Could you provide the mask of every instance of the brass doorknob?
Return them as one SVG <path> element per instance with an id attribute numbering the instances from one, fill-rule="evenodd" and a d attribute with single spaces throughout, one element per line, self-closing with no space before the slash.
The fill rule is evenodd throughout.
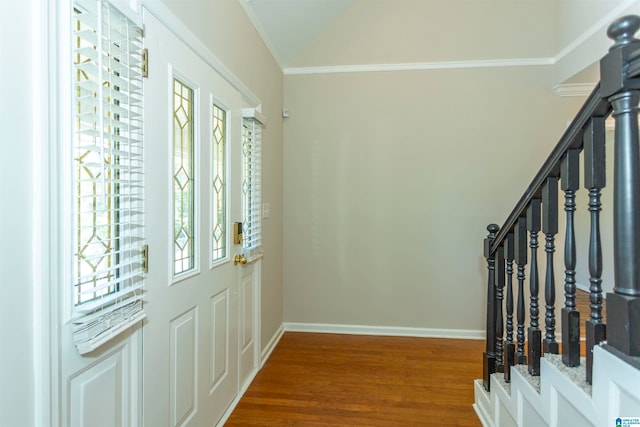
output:
<path id="1" fill-rule="evenodd" d="M 239 254 L 241 255 L 235 255 L 234 258 L 234 265 L 237 265 L 238 263 L 243 264 L 243 265 L 247 263 L 247 258 L 243 255 Z"/>

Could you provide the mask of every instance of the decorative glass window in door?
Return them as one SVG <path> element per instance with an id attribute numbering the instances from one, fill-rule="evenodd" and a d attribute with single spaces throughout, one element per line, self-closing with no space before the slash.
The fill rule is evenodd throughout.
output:
<path id="1" fill-rule="evenodd" d="M 194 90 L 178 79 L 173 79 L 173 86 L 173 175 L 173 275 L 179 275 L 195 268 L 195 220 L 194 216 L 195 208 L 194 173 Z"/>
<path id="2" fill-rule="evenodd" d="M 212 114 L 212 221 L 211 246 L 211 261 L 214 262 L 226 257 L 227 253 L 227 207 L 226 198 L 227 194 L 226 187 L 226 111 L 214 104 L 213 103 Z"/>

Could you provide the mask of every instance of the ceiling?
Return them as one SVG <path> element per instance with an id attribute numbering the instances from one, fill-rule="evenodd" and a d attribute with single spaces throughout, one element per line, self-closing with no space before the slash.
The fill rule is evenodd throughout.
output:
<path id="1" fill-rule="evenodd" d="M 283 68 L 349 9 L 353 6 L 356 0 L 239 0 L 242 5 L 281 68 Z"/>

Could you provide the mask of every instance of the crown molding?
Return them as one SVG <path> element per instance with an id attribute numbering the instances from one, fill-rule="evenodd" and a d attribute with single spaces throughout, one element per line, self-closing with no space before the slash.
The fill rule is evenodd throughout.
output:
<path id="1" fill-rule="evenodd" d="M 593 90 L 596 84 L 597 83 L 581 83 L 577 84 L 561 84 L 557 85 L 553 88 L 555 93 L 560 96 L 565 97 L 569 97 L 588 96 Z"/>
<path id="2" fill-rule="evenodd" d="M 285 75 L 327 74 L 394 71 L 438 70 L 478 68 L 514 67 L 533 66 L 546 66 L 555 64 L 553 58 L 546 58 L 541 58 L 494 59 L 486 60 L 450 61 L 412 63 L 386 64 L 374 64 L 331 66 L 305 67 L 286 67 L 283 71 Z"/>

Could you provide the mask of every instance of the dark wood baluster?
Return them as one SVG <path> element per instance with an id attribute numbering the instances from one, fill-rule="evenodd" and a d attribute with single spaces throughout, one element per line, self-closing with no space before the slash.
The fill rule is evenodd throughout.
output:
<path id="1" fill-rule="evenodd" d="M 515 345 L 513 339 L 514 326 L 513 321 L 514 302 L 513 293 L 513 274 L 514 252 L 514 246 L 515 242 L 513 233 L 509 233 L 506 238 L 505 243 L 506 269 L 506 276 L 507 280 L 506 289 L 506 334 L 504 354 L 504 378 L 506 382 L 510 382 L 510 369 L 515 363 Z"/>
<path id="2" fill-rule="evenodd" d="M 495 252 L 496 274 L 496 280 L 495 284 L 496 290 L 496 359 L 496 372 L 504 373 L 503 354 L 503 340 L 504 330 L 503 307 L 503 291 L 505 284 L 505 268 L 504 249 L 501 245 Z"/>
<path id="3" fill-rule="evenodd" d="M 562 360 L 564 364 L 570 367 L 580 366 L 580 314 L 576 307 L 575 297 L 576 293 L 576 247 L 574 221 L 574 213 L 576 209 L 575 194 L 579 187 L 579 150 L 569 150 L 565 155 L 561 163 L 561 187 L 565 194 L 565 202 L 564 206 L 566 223 L 564 260 L 565 264 L 565 277 L 564 288 L 565 304 L 561 313 L 562 349 Z"/>
<path id="4" fill-rule="evenodd" d="M 605 167 L 605 127 L 604 118 L 592 118 L 584 133 L 585 177 L 585 186 L 589 191 L 589 202 L 588 209 L 590 213 L 589 265 L 590 279 L 590 317 L 586 323 L 586 380 L 591 385 L 593 360 L 593 347 L 606 339 L 606 326 L 603 321 L 602 312 L 602 290 L 601 286 L 602 264 L 602 250 L 600 230 L 600 217 L 601 205 L 600 201 L 601 189 L 605 187 L 606 182 Z"/>
<path id="5" fill-rule="evenodd" d="M 545 280 L 545 337 L 543 343 L 543 349 L 544 353 L 558 354 L 559 349 L 555 337 L 555 300 L 556 296 L 555 285 L 554 260 L 555 244 L 554 245 L 555 236 L 558 231 L 558 177 L 550 177 L 546 179 L 542 192 L 543 200 L 542 230 L 545 235 L 546 271 Z"/>
<path id="6" fill-rule="evenodd" d="M 537 260 L 538 236 L 541 226 L 541 199 L 532 199 L 527 209 L 527 229 L 530 235 L 530 240 L 529 244 L 531 252 L 530 273 L 530 326 L 528 330 L 528 370 L 530 375 L 535 376 L 539 376 L 540 372 L 541 343 L 541 332 L 539 328 L 539 305 L 538 301 L 539 285 L 539 281 Z"/>
<path id="7" fill-rule="evenodd" d="M 523 365 L 527 365 L 527 356 L 524 349 L 525 339 L 525 298 L 524 293 L 525 271 L 525 267 L 527 263 L 527 256 L 528 248 L 527 243 L 526 218 L 518 218 L 514 228 L 514 235 L 515 245 L 514 249 L 515 261 L 517 265 L 517 278 L 518 284 L 517 307 L 517 363 Z"/>
<path id="8" fill-rule="evenodd" d="M 629 81 L 624 73 L 629 57 L 637 57 L 640 41 L 633 36 L 640 28 L 640 17 L 631 15 L 616 20 L 609 28 L 606 34 L 616 42 L 600 63 L 602 95 L 608 97 L 612 105 L 615 122 L 614 157 L 614 292 L 607 294 L 607 345 L 627 356 L 640 357 L 640 160 L 640 152 L 638 126 L 638 111 L 639 93 L 637 89 L 637 77 Z"/>
<path id="9" fill-rule="evenodd" d="M 495 267 L 495 259 L 494 254 L 491 254 L 491 245 L 499 229 L 499 225 L 491 224 L 487 226 L 488 236 L 484 240 L 484 254 L 487 261 L 488 275 L 486 325 L 486 349 L 483 355 L 483 385 L 486 391 L 490 391 L 490 376 L 496 372 L 496 322 Z"/>

